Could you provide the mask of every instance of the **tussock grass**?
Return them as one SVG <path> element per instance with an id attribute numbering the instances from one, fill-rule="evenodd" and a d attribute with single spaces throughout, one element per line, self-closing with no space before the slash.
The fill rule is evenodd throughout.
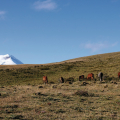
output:
<path id="1" fill-rule="evenodd" d="M 1 96 L 0 97 L 0 118 L 3 119 L 25 119 L 29 120 L 44 119 L 50 120 L 53 119 L 59 119 L 68 120 L 72 119 L 76 120 L 77 119 L 84 120 L 93 119 L 95 120 L 100 119 L 104 120 L 109 119 L 120 119 L 120 106 L 119 108 L 120 102 L 120 81 L 116 84 L 112 83 L 95 83 L 94 81 L 90 81 L 88 82 L 90 83 L 85 86 L 81 86 L 82 82 L 83 81 L 79 81 L 79 84 L 68 84 L 64 83 L 58 84 L 50 84 L 46 85 L 42 84 L 38 85 L 13 85 L 2 87 L 0 89 Z M 9 94 L 7 96 L 1 97 L 5 94 Z M 77 81 L 73 83 L 78 83 L 78 81 Z M 53 87 L 53 85 L 55 86 L 57 87 Z"/>

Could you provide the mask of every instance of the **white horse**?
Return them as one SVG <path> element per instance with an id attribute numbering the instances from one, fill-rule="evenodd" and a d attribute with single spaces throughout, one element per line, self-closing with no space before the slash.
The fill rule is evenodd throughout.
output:
<path id="1" fill-rule="evenodd" d="M 101 71 L 98 75 L 98 76 L 100 79 L 101 82 L 103 79 L 103 73 Z"/>

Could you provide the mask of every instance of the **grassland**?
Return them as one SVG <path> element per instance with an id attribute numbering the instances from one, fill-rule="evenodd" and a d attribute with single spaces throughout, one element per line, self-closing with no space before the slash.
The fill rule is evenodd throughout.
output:
<path id="1" fill-rule="evenodd" d="M 42 65 L 41 64 L 33 65 L 30 64 L 26 65 L 8 65 L 10 66 L 4 65 L 6 66 L 1 65 L 0 68 L 0 85 L 25 85 L 29 84 L 34 85 L 41 84 L 42 82 L 42 76 L 47 74 L 49 82 L 53 82 L 56 83 L 58 82 L 58 78 L 62 76 L 62 77 L 66 78 L 73 77 L 75 81 L 77 81 L 79 76 L 83 74 L 86 78 L 87 76 L 87 74 L 92 72 L 95 76 L 96 80 L 97 78 L 96 76 L 101 70 L 104 74 L 104 76 L 109 76 L 109 79 L 115 79 L 118 77 L 117 75 L 120 70 L 120 52 L 118 52 L 114 53 L 102 54 L 97 55 L 79 58 L 69 60 L 57 63 L 46 64 Z"/>
<path id="2" fill-rule="evenodd" d="M 109 120 L 120 119 L 120 81 L 117 75 L 120 70 L 120 51 L 115 53 L 111 53 L 91 56 L 73 59 L 56 63 L 47 64 L 41 65 L 42 64 L 32 65 L 13 65 L 5 66 L 1 65 L 0 68 L 0 119 L 10 119 L 33 120 Z M 95 76 L 95 79 L 90 81 L 91 80 L 78 81 L 78 77 L 83 74 L 87 78 L 87 74 L 92 72 Z M 68 82 L 59 84 L 57 79 L 62 76 L 66 80 L 68 78 L 73 77 L 75 81 L 71 84 L 67 83 Z M 96 76 L 101 70 L 104 74 L 104 81 L 100 82 Z M 47 74 L 48 78 L 49 84 L 45 85 L 42 82 L 42 76 Z"/>

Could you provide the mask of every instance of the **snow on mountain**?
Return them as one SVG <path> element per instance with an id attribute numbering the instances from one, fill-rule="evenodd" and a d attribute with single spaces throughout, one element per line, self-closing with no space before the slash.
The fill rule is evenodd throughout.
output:
<path id="1" fill-rule="evenodd" d="M 11 65 L 24 64 L 19 60 L 14 57 L 14 56 L 7 54 L 5 55 L 0 55 L 0 65 Z"/>

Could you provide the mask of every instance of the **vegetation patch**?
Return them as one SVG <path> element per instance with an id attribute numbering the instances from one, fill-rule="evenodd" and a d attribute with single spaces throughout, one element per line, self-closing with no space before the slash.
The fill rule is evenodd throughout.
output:
<path id="1" fill-rule="evenodd" d="M 88 97 L 89 95 L 87 91 L 83 91 L 79 90 L 78 91 L 74 93 L 76 95 Z"/>

